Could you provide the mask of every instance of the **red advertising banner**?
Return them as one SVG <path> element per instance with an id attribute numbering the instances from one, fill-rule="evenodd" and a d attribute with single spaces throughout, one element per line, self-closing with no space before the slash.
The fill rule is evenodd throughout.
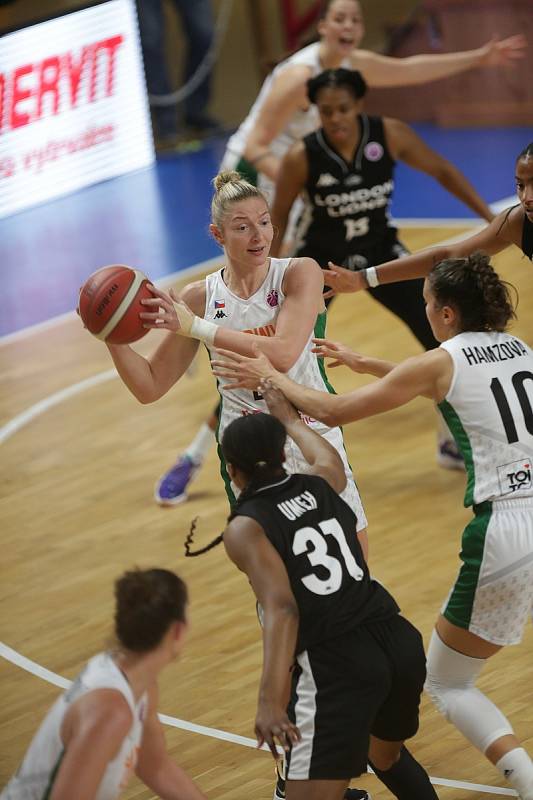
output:
<path id="1" fill-rule="evenodd" d="M 0 37 L 0 218 L 99 181 L 150 165 L 155 159 L 134 0 L 110 0 L 104 3 L 18 30 Z"/>

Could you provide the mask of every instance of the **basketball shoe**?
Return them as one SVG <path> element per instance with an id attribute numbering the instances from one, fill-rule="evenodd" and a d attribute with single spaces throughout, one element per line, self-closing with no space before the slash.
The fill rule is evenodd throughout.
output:
<path id="1" fill-rule="evenodd" d="M 183 455 L 178 460 L 160 479 L 156 485 L 154 492 L 154 496 L 157 503 L 163 506 L 171 506 L 179 504 L 187 499 L 186 489 L 199 468 L 187 455 Z"/>
<path id="2" fill-rule="evenodd" d="M 437 451 L 437 462 L 439 466 L 445 469 L 465 471 L 465 466 L 463 458 L 454 440 L 452 439 L 439 439 Z"/>
<path id="3" fill-rule="evenodd" d="M 276 775 L 277 777 L 273 800 L 285 800 L 285 758 L 281 758 L 276 761 Z M 371 800 L 371 796 L 364 790 L 349 788 L 345 791 L 344 800 Z"/>

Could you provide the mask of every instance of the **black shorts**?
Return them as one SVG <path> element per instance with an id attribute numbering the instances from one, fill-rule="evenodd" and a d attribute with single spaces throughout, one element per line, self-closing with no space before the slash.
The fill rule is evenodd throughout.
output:
<path id="1" fill-rule="evenodd" d="M 366 625 L 337 638 L 312 647 L 298 656 L 293 676 L 289 716 L 299 727 L 302 738 L 287 757 L 287 778 L 293 780 L 350 779 L 366 772 L 370 734 L 388 741 L 402 741 L 415 735 L 419 724 L 419 705 L 426 674 L 422 637 L 416 628 L 398 614 L 387 620 Z"/>

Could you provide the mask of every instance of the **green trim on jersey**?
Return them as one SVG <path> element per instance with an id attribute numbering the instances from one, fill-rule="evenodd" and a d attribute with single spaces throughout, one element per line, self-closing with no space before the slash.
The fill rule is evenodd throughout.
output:
<path id="1" fill-rule="evenodd" d="M 236 498 L 233 491 L 231 487 L 231 480 L 227 470 L 226 462 L 223 456 L 222 451 L 220 444 L 217 444 L 217 452 L 220 462 L 220 473 L 224 482 L 225 489 L 231 509 L 233 507 L 236 501 Z"/>
<path id="2" fill-rule="evenodd" d="M 243 157 L 241 157 L 239 161 L 235 167 L 235 170 L 247 181 L 254 186 L 258 187 L 259 174 L 255 167 L 248 160 Z"/>
<path id="3" fill-rule="evenodd" d="M 456 582 L 442 612 L 444 617 L 453 624 L 468 630 L 473 610 L 481 565 L 483 560 L 486 534 L 492 515 L 492 504 L 489 500 L 474 507 L 475 518 L 464 528 L 460 557 L 463 562 Z"/>
<path id="4" fill-rule="evenodd" d="M 436 405 L 437 406 L 445 420 L 452 434 L 460 452 L 463 458 L 467 475 L 467 484 L 465 492 L 464 501 L 465 507 L 472 506 L 474 501 L 475 479 L 475 473 L 471 443 L 469 438 L 457 413 L 451 404 L 448 401 L 444 400 Z"/>
<path id="5" fill-rule="evenodd" d="M 221 421 L 223 414 L 223 408 L 224 404 L 223 393 L 220 391 L 218 378 L 217 380 L 216 378 L 217 388 L 220 398 L 220 404 L 216 430 L 215 431 L 215 437 L 217 444 L 217 453 L 220 463 L 220 473 L 223 480 L 226 493 L 231 509 L 237 500 L 231 487 L 231 480 L 228 472 L 227 467 L 219 440 L 219 432 Z"/>
<path id="6" fill-rule="evenodd" d="M 315 324 L 314 331 L 314 338 L 326 338 L 327 310 L 318 314 Z M 327 378 L 325 363 L 323 357 L 317 357 L 320 374 L 329 393 L 336 395 L 336 391 Z M 353 469 L 349 460 L 344 440 L 342 436 L 342 442 L 348 465 L 351 471 L 354 482 L 358 490 L 357 482 L 355 479 L 355 475 L 353 475 Z M 343 428 L 339 424 L 339 428 L 343 434 Z"/>
<path id="7" fill-rule="evenodd" d="M 323 311 L 317 315 L 317 317 L 314 328 L 314 338 L 326 338 L 327 311 Z M 326 370 L 323 357 L 317 357 L 317 360 L 321 376 L 327 389 L 330 394 L 336 394 L 335 390 L 329 381 L 326 374 Z"/>

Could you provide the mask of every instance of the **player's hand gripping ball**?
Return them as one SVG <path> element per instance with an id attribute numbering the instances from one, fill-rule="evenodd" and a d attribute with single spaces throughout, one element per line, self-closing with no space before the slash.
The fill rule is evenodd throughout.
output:
<path id="1" fill-rule="evenodd" d="M 151 282 L 141 271 L 122 265 L 111 265 L 100 269 L 92 274 L 80 289 L 78 312 L 86 328 L 98 338 L 112 344 L 127 344 L 138 340 L 147 334 L 149 329 L 145 328 L 139 314 L 147 309 L 141 303 L 142 299 L 155 297 L 146 286 Z"/>

